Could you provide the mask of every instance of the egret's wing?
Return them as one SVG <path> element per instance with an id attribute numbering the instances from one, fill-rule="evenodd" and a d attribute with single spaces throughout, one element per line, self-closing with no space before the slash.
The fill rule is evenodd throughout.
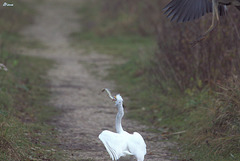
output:
<path id="1" fill-rule="evenodd" d="M 132 155 L 131 154 L 127 149 L 127 138 L 124 138 L 124 136 L 117 133 L 114 133 L 110 131 L 104 130 L 99 136 L 99 138 L 103 143 L 107 151 L 112 159 L 113 160 L 118 160 L 120 157 L 125 155 L 126 154 Z"/>
<path id="2" fill-rule="evenodd" d="M 135 132 L 130 136 L 132 137 L 129 137 L 128 146 L 130 152 L 134 155 L 143 155 L 143 157 L 146 153 L 146 146 L 145 142 L 143 138 L 139 133 Z"/>
<path id="3" fill-rule="evenodd" d="M 211 0 L 173 0 L 163 9 L 167 15 L 168 18 L 171 17 L 171 21 L 175 20 L 178 22 L 184 22 L 189 21 L 200 18 L 202 16 L 207 13 L 212 12 L 212 4 Z M 224 6 L 223 5 L 219 5 L 219 11 L 220 15 L 225 15 L 226 10 Z"/>

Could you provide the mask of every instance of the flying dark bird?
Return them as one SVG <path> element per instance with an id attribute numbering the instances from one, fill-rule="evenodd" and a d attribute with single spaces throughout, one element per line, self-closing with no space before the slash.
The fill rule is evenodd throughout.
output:
<path id="1" fill-rule="evenodd" d="M 239 11 L 240 9 L 240 0 L 172 0 L 169 4 L 168 3 L 164 9 L 163 9 L 167 15 L 168 18 L 171 17 L 171 21 L 184 22 L 191 21 L 199 18 L 207 13 L 212 12 L 212 23 L 208 30 L 203 34 L 196 40 L 196 43 L 204 39 L 208 34 L 210 32 L 215 28 L 219 21 L 219 15 L 222 16 L 226 14 L 227 10 L 227 5 L 234 5 Z M 217 22 L 214 21 L 216 20 Z"/>

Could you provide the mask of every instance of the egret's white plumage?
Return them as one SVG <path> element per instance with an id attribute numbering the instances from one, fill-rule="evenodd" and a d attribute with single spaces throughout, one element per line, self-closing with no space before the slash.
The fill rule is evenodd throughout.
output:
<path id="1" fill-rule="evenodd" d="M 123 102 L 123 100 L 120 94 L 116 95 L 113 99 L 111 97 L 109 90 L 105 89 L 102 91 L 106 90 L 112 100 L 115 101 L 115 104 L 118 109 L 118 113 L 117 113 L 115 125 L 116 127 L 116 133 L 106 130 L 103 131 L 99 136 L 99 138 L 103 143 L 112 160 L 117 160 L 121 157 L 127 155 L 133 155 L 136 157 L 137 161 L 143 161 L 146 153 L 146 145 L 143 138 L 142 137 L 139 133 L 135 132 L 132 134 L 127 133 L 129 132 L 124 131 L 121 124 L 121 120 L 124 115 Z"/>

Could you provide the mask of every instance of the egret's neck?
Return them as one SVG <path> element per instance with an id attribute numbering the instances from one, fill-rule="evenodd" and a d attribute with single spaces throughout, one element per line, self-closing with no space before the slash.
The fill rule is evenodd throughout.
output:
<path id="1" fill-rule="evenodd" d="M 120 105 L 117 105 L 118 111 L 116 118 L 115 127 L 116 125 L 116 132 L 119 133 L 123 132 L 123 129 L 121 123 L 122 118 L 124 115 L 124 110 L 122 104 L 118 104 Z"/>

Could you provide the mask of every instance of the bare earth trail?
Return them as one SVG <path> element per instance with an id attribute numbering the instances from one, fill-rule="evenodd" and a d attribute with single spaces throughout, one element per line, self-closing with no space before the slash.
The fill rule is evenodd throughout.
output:
<path id="1" fill-rule="evenodd" d="M 106 73 L 105 69 L 109 66 L 110 62 L 114 63 L 110 57 L 94 53 L 84 54 L 80 51 L 71 47 L 68 36 L 71 33 L 79 30 L 80 26 L 78 20 L 78 16 L 75 12 L 76 7 L 82 4 L 80 0 L 53 0 L 49 1 L 44 1 L 36 5 L 38 13 L 33 24 L 22 31 L 22 34 L 29 39 L 40 41 L 48 47 L 41 49 L 24 49 L 23 54 L 42 57 L 54 60 L 57 65 L 49 71 L 50 86 L 52 93 L 52 98 L 50 103 L 63 112 L 63 114 L 53 120 L 59 132 L 59 139 L 61 143 L 58 148 L 65 150 L 67 160 L 89 160 L 104 161 L 111 160 L 103 145 L 98 138 L 102 130 L 106 129 L 114 131 L 116 109 L 113 103 L 108 98 L 105 93 L 100 95 L 99 92 L 102 88 L 107 87 L 114 90 L 114 83 L 104 81 L 97 77 L 91 74 L 84 64 L 94 64 L 94 70 L 100 73 Z M 138 131 L 144 138 L 147 145 L 147 154 L 144 160 L 151 161 L 164 161 L 171 160 L 166 149 L 172 144 L 161 141 L 160 137 L 154 133 L 147 132 L 145 126 L 141 125 L 134 121 L 123 118 L 123 127 L 126 131 L 131 132 Z M 134 160 L 132 157 L 127 160 Z"/>

